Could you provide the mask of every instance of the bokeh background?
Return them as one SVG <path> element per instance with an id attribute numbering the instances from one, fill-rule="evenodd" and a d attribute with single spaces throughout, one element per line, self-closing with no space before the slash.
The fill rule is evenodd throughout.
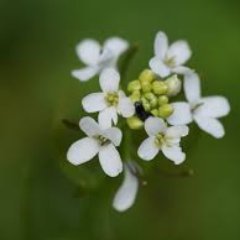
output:
<path id="1" fill-rule="evenodd" d="M 239 96 L 240 80 L 240 46 L 240 5 L 238 0 L 190 0 L 174 1 L 152 0 L 147 1 L 131 0 L 112 1 L 106 0 L 0 0 L 0 104 L 1 108 L 0 131 L 0 240 L 75 240 L 148 239 L 181 240 L 240 239 L 240 159 L 239 155 L 240 123 L 240 100 Z M 119 214 L 111 208 L 112 199 L 115 191 L 121 182 L 121 177 L 114 179 L 104 176 L 96 160 L 79 169 L 66 164 L 65 153 L 69 145 L 82 135 L 64 127 L 60 120 L 67 118 L 77 121 L 82 116 L 81 99 L 87 92 L 97 89 L 96 79 L 85 84 L 81 84 L 70 76 L 70 70 L 81 66 L 74 49 L 76 44 L 83 38 L 90 37 L 103 41 L 107 37 L 115 35 L 125 37 L 131 42 L 139 42 L 140 48 L 131 65 L 127 78 L 133 79 L 146 67 L 149 59 L 152 55 L 152 46 L 155 33 L 159 30 L 165 30 L 172 41 L 183 37 L 189 41 L 194 53 L 189 64 L 199 72 L 203 80 L 203 88 L 206 95 L 211 94 L 225 95 L 229 98 L 232 108 L 231 114 L 223 120 L 227 135 L 221 140 L 216 140 L 202 132 L 188 142 L 188 158 L 185 164 L 179 168 L 174 167 L 164 159 L 160 159 L 155 162 L 158 170 L 148 176 L 148 186 L 141 189 L 134 207 L 125 213 Z M 195 173 L 193 177 L 178 177 L 178 170 L 192 168 Z"/>

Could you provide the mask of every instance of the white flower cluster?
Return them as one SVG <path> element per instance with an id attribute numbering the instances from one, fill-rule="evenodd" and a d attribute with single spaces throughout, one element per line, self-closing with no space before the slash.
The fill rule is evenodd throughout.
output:
<path id="1" fill-rule="evenodd" d="M 103 171 L 110 177 L 116 177 L 124 170 L 124 180 L 116 194 L 113 203 L 114 208 L 119 211 L 124 211 L 131 207 L 135 200 L 139 184 L 139 178 L 140 166 L 131 159 L 120 159 L 125 157 L 116 150 L 121 144 L 125 131 L 131 131 L 136 136 L 134 129 L 145 129 L 147 137 L 140 145 L 137 151 L 139 158 L 149 161 L 155 158 L 160 152 L 175 164 L 180 164 L 185 160 L 186 156 L 180 145 L 181 139 L 189 134 L 189 129 L 187 125 L 194 121 L 201 129 L 216 138 L 224 137 L 224 128 L 218 119 L 229 114 L 230 107 L 226 98 L 220 96 L 202 97 L 199 75 L 184 65 L 192 55 L 189 45 L 186 41 L 181 40 L 169 45 L 167 35 L 160 31 L 156 36 L 154 44 L 154 56 L 149 62 L 150 69 L 144 71 L 139 80 L 129 81 L 128 90 L 132 94 L 128 97 L 121 87 L 121 77 L 118 71 L 117 64 L 119 57 L 130 47 L 126 40 L 116 37 L 108 39 L 102 47 L 95 40 L 87 39 L 80 43 L 76 49 L 78 57 L 87 66 L 82 69 L 73 71 L 72 75 L 81 81 L 87 81 L 99 73 L 99 83 L 101 91 L 96 93 L 92 93 L 83 98 L 82 102 L 83 108 L 87 113 L 98 113 L 98 123 L 92 117 L 84 117 L 79 121 L 80 128 L 87 136 L 77 141 L 70 146 L 67 155 L 68 161 L 77 166 L 92 159 L 97 155 Z M 181 92 L 182 86 L 186 101 L 168 103 L 170 98 Z M 118 122 L 125 118 L 129 128 Z M 125 126 L 123 133 L 117 126 Z M 126 146 L 131 149 L 131 142 Z"/>

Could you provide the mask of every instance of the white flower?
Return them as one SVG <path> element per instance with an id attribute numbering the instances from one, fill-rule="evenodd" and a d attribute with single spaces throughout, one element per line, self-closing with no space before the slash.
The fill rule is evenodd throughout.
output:
<path id="1" fill-rule="evenodd" d="M 102 92 L 90 94 L 83 98 L 82 102 L 84 110 L 89 113 L 99 112 L 99 117 L 98 115 L 99 123 L 106 127 L 111 127 L 112 123 L 117 124 L 118 120 L 118 114 L 122 115 L 122 116 L 127 118 L 133 115 L 135 111 L 134 105 L 130 99 L 126 97 L 123 91 L 119 90 L 120 75 L 115 69 L 109 68 L 103 71 L 100 76 L 100 85 Z"/>
<path id="2" fill-rule="evenodd" d="M 125 164 L 124 167 L 124 180 L 122 184 L 115 195 L 113 202 L 113 206 L 117 211 L 121 212 L 125 211 L 130 208 L 134 204 L 138 190 L 139 185 L 139 181 L 135 174 L 132 172 L 135 171 L 134 165 L 128 166 L 130 165 Z"/>
<path id="3" fill-rule="evenodd" d="M 230 111 L 230 105 L 228 101 L 225 97 L 220 96 L 202 97 L 201 94 L 201 89 L 199 76 L 195 72 L 190 74 L 186 74 L 184 80 L 184 90 L 186 98 L 188 102 L 175 103 L 175 109 L 173 113 L 167 121 L 171 124 L 187 124 L 191 122 L 191 121 L 195 121 L 200 128 L 211 135 L 216 138 L 221 138 L 225 135 L 224 127 L 218 119 L 222 117 L 227 115 Z"/>
<path id="4" fill-rule="evenodd" d="M 158 32 L 155 39 L 154 46 L 154 52 L 155 56 L 150 60 L 149 65 L 153 72 L 161 77 L 165 78 L 166 77 L 172 73 L 174 73 L 183 74 L 191 70 L 188 68 L 181 65 L 185 64 L 188 61 L 192 54 L 189 46 L 187 42 L 183 40 L 181 40 L 177 41 L 169 46 L 168 43 L 168 39 L 165 33 L 163 32 Z"/>
<path id="5" fill-rule="evenodd" d="M 69 149 L 67 153 L 67 157 L 68 161 L 75 165 L 79 165 L 88 161 L 95 157 L 98 154 L 100 164 L 103 170 L 108 176 L 113 177 L 117 176 L 121 171 L 122 173 L 123 165 L 121 159 L 116 147 L 120 145 L 122 138 L 122 133 L 119 129 L 115 127 L 104 129 L 99 126 L 95 121 L 95 120 L 89 117 L 85 117 L 81 119 L 79 124 L 81 129 L 87 136 L 87 137 L 81 139 L 72 144 Z"/>
<path id="6" fill-rule="evenodd" d="M 114 37 L 106 40 L 102 48 L 98 42 L 92 39 L 87 39 L 79 43 L 76 48 L 76 51 L 79 58 L 86 66 L 84 68 L 72 71 L 72 75 L 81 81 L 86 81 L 93 77 L 104 69 L 110 67 L 115 68 L 119 57 L 128 47 L 127 41 L 118 37 Z"/>
<path id="7" fill-rule="evenodd" d="M 138 154 L 140 158 L 147 161 L 152 160 L 161 150 L 166 158 L 170 159 L 176 164 L 181 164 L 185 159 L 185 153 L 182 152 L 180 145 L 181 137 L 188 135 L 189 130 L 187 126 L 183 125 L 167 127 L 166 123 L 162 119 L 155 117 L 149 117 L 145 122 L 145 129 L 149 137 L 143 141 L 138 150 Z"/>

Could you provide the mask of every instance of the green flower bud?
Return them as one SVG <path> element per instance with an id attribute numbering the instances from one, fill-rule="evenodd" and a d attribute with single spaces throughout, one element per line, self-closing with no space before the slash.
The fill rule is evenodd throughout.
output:
<path id="1" fill-rule="evenodd" d="M 130 82 L 129 83 L 127 87 L 127 90 L 130 92 L 135 92 L 133 91 L 140 90 L 141 89 L 141 85 L 139 80 L 135 80 Z"/>
<path id="2" fill-rule="evenodd" d="M 145 69 L 140 75 L 139 78 L 141 82 L 146 82 L 150 83 L 154 80 L 155 76 L 153 72 L 149 69 Z"/>
<path id="3" fill-rule="evenodd" d="M 153 109 L 152 111 L 151 109 L 151 114 L 156 117 L 158 117 L 159 113 L 158 109 Z"/>
<path id="4" fill-rule="evenodd" d="M 133 117 L 127 118 L 127 123 L 130 129 L 137 130 L 142 128 L 143 127 L 143 123 L 138 117 L 134 116 Z"/>
<path id="5" fill-rule="evenodd" d="M 151 106 L 151 108 L 152 108 L 156 107 L 158 103 L 158 99 L 157 98 L 153 93 L 149 92 L 147 93 L 145 93 L 144 96 L 149 102 Z"/>
<path id="6" fill-rule="evenodd" d="M 165 82 L 161 81 L 154 81 L 152 84 L 152 88 L 154 93 L 159 95 L 166 94 L 168 90 L 168 87 Z"/>
<path id="7" fill-rule="evenodd" d="M 178 79 L 177 75 L 174 75 L 172 76 L 165 81 L 168 87 L 167 95 L 168 94 L 170 96 L 174 96 L 178 94 L 181 90 L 181 82 L 179 78 Z"/>
<path id="8" fill-rule="evenodd" d="M 170 116 L 173 112 L 174 109 L 173 109 L 172 105 L 168 104 L 164 104 L 166 105 L 162 105 L 159 109 L 159 117 L 166 118 Z"/>
<path id="9" fill-rule="evenodd" d="M 141 82 L 142 91 L 145 92 L 143 93 L 150 92 L 152 90 L 152 86 L 151 83 L 144 81 L 145 82 Z"/>
<path id="10" fill-rule="evenodd" d="M 140 101 L 141 95 L 140 91 L 136 90 L 130 95 L 130 99 L 134 102 Z"/>
<path id="11" fill-rule="evenodd" d="M 158 100 L 158 104 L 161 105 L 159 106 L 167 104 L 169 102 L 169 98 L 165 95 L 161 95 L 163 96 L 159 96 Z"/>
<path id="12" fill-rule="evenodd" d="M 149 101 L 144 97 L 141 97 L 141 101 L 143 106 L 145 110 L 146 111 L 150 111 L 151 110 L 151 106 Z"/>

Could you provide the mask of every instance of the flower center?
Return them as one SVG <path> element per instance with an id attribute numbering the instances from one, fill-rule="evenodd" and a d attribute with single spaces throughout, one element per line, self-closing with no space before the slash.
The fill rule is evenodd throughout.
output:
<path id="1" fill-rule="evenodd" d="M 96 138 L 101 146 L 105 145 L 110 142 L 109 139 L 108 139 L 105 137 L 101 135 L 97 136 L 96 137 Z"/>
<path id="2" fill-rule="evenodd" d="M 168 66 L 171 67 L 175 67 L 176 63 L 175 62 L 175 58 L 173 57 L 167 57 L 164 59 L 164 63 Z"/>
<path id="3" fill-rule="evenodd" d="M 119 96 L 117 92 L 110 92 L 105 96 L 105 100 L 109 106 L 117 106 L 119 101 Z"/>
<path id="4" fill-rule="evenodd" d="M 158 133 L 155 137 L 154 143 L 159 147 L 161 147 L 166 140 L 165 141 L 165 137 L 162 133 Z"/>

